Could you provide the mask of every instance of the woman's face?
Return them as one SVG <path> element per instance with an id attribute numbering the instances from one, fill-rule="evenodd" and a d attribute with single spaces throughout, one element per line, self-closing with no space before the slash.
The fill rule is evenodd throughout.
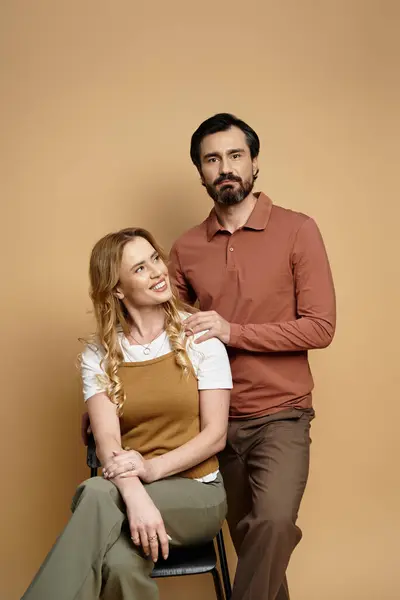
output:
<path id="1" fill-rule="evenodd" d="M 141 308 L 159 305 L 171 299 L 172 294 L 167 267 L 151 244 L 145 238 L 139 237 L 135 237 L 132 241 L 128 242 L 124 247 L 120 270 L 120 279 L 117 289 L 117 295 L 124 303 L 126 307 Z"/>

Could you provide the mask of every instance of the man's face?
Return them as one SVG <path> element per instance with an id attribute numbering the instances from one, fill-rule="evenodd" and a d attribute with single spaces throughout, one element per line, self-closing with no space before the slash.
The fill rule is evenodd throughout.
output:
<path id="1" fill-rule="evenodd" d="M 206 136 L 202 141 L 200 146 L 201 178 L 209 194 L 214 201 L 227 206 L 239 203 L 252 191 L 254 183 L 254 174 L 257 169 L 257 158 L 252 160 L 245 136 L 241 129 L 232 126 L 230 129 Z"/>

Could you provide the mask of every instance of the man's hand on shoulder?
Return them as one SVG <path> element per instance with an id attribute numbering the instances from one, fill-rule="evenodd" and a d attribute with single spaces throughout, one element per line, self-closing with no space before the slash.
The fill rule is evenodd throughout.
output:
<path id="1" fill-rule="evenodd" d="M 200 343 L 215 337 L 225 344 L 228 344 L 230 339 L 230 323 L 224 319 L 215 311 L 206 311 L 202 312 L 198 312 L 187 318 L 184 322 L 185 331 L 187 336 L 190 336 L 203 331 L 207 332 L 195 340 L 195 343 Z"/>

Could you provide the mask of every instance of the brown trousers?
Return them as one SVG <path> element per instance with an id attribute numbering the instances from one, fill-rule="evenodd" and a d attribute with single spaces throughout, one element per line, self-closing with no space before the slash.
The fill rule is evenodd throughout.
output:
<path id="1" fill-rule="evenodd" d="M 296 523 L 299 508 L 306 484 L 309 470 L 310 422 L 314 416 L 313 409 L 292 409 L 259 418 L 233 420 L 229 422 L 227 445 L 219 457 L 228 500 L 228 524 L 238 558 L 238 564 L 233 589 L 232 600 L 290 600 L 285 573 L 292 553 L 301 538 L 301 532 Z"/>

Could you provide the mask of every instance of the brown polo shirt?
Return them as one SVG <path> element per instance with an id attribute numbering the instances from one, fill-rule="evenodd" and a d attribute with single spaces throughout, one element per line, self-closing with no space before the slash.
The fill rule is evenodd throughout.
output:
<path id="1" fill-rule="evenodd" d="M 288 408 L 310 408 L 313 383 L 307 355 L 307 350 L 326 347 L 332 340 L 335 328 L 335 295 L 331 272 L 322 237 L 314 220 L 306 215 L 274 205 L 266 195 L 260 192 L 255 208 L 244 226 L 232 234 L 220 227 L 214 208 L 205 221 L 182 235 L 175 243 L 171 251 L 170 272 L 182 299 L 192 305 L 197 299 L 202 311 L 215 310 L 231 324 L 231 336 L 228 346 L 234 385 L 231 397 L 231 418 L 237 418 L 261 416 Z"/>

